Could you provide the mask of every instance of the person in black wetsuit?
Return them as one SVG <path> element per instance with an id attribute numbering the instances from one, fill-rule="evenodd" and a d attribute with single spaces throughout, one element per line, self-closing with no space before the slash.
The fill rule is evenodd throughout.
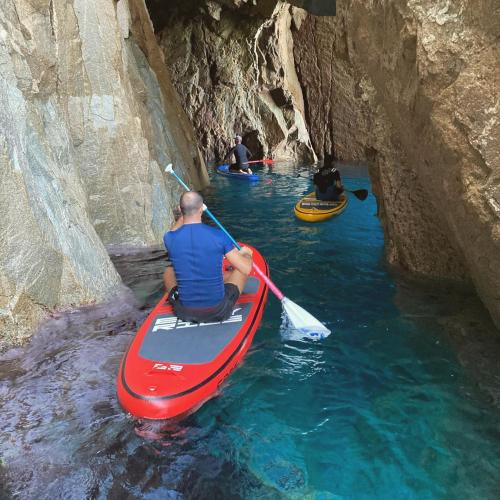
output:
<path id="1" fill-rule="evenodd" d="M 335 168 L 333 156 L 325 154 L 325 162 L 323 167 L 314 175 L 313 180 L 315 187 L 316 199 L 323 201 L 339 201 L 340 197 L 344 190 L 343 188 L 339 171 Z"/>
<path id="2" fill-rule="evenodd" d="M 248 174 L 252 174 L 252 170 L 248 166 L 247 162 L 252 156 L 249 150 L 242 143 L 242 137 L 239 135 L 235 135 L 235 146 L 230 150 L 226 156 L 224 161 L 228 161 L 233 153 L 236 159 L 236 163 L 230 165 L 229 170 L 233 172 L 243 173 Z"/>

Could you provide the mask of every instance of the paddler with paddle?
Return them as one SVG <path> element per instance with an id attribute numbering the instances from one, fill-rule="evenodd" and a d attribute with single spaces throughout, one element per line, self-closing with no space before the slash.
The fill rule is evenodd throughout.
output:
<path id="1" fill-rule="evenodd" d="M 328 153 L 325 153 L 325 159 L 324 166 L 314 175 L 313 180 L 315 187 L 316 199 L 323 201 L 339 201 L 340 197 L 344 191 L 339 171 L 334 167 L 334 157 Z"/>
<path id="2" fill-rule="evenodd" d="M 234 154 L 236 161 L 236 163 L 231 164 L 228 171 L 241 173 L 246 174 L 252 174 L 252 170 L 248 166 L 248 162 L 252 155 L 246 146 L 242 144 L 242 137 L 237 134 L 234 139 L 235 145 L 227 154 L 224 159 L 225 162 L 230 160 L 232 154 Z"/>
<path id="3" fill-rule="evenodd" d="M 180 197 L 180 209 L 181 215 L 164 237 L 164 243 L 170 259 L 164 274 L 164 282 L 168 295 L 169 301 L 172 305 L 175 313 L 181 320 L 191 322 L 215 322 L 224 321 L 231 316 L 234 306 L 244 288 L 253 265 L 252 250 L 244 246 L 238 250 L 229 237 L 222 231 L 202 223 L 202 215 L 205 207 L 201 195 L 194 191 L 187 191 Z M 223 274 L 222 263 L 224 255 L 234 269 Z"/>

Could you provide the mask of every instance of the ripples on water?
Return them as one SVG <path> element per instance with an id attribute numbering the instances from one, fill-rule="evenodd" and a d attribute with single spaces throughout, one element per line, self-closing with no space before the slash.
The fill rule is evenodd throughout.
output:
<path id="1" fill-rule="evenodd" d="M 137 328 L 160 295 L 164 253 L 157 251 L 133 255 L 121 251 L 114 262 L 136 297 L 126 296 L 109 309 L 101 307 L 60 315 L 44 326 L 29 346 L 4 353 L 0 359 L 0 402 L 2 407 L 0 484 L 6 498 L 304 498 L 465 498 L 499 498 L 500 426 L 493 398 L 477 388 L 476 379 L 487 389 L 499 389 L 498 371 L 483 377 L 498 358 L 498 339 L 486 333 L 477 300 L 466 295 L 419 287 L 389 274 L 383 259 L 383 238 L 372 195 L 363 203 L 351 197 L 348 209 L 338 218 L 316 226 L 293 219 L 293 202 L 308 190 L 307 170 L 277 165 L 258 186 L 216 177 L 207 195 L 207 204 L 237 238 L 256 245 L 267 258 L 275 281 L 291 299 L 324 321 L 334 333 L 322 343 L 282 339 L 279 332 L 281 308 L 270 296 L 262 324 L 246 360 L 229 379 L 222 394 L 181 423 L 163 424 L 134 421 L 123 413 L 116 400 L 114 381 L 121 356 Z M 366 171 L 344 166 L 345 183 L 352 188 L 369 187 Z M 480 330 L 483 338 L 483 351 L 465 338 Z M 468 372 L 457 360 L 457 351 Z"/>

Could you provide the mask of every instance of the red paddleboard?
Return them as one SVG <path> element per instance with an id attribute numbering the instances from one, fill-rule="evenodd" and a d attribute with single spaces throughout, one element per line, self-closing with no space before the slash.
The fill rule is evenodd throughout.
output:
<path id="1" fill-rule="evenodd" d="M 156 305 L 136 334 L 122 360 L 117 377 L 117 396 L 122 407 L 136 417 L 151 419 L 167 419 L 175 417 L 183 417 L 199 408 L 207 400 L 216 395 L 221 384 L 243 358 L 252 342 L 255 333 L 260 324 L 268 293 L 268 287 L 253 269 L 244 290 L 237 302 L 230 318 L 223 322 L 198 324 L 180 321 L 174 314 L 166 296 Z M 260 253 L 254 249 L 253 260 L 269 276 L 268 266 Z M 224 260 L 225 270 L 229 264 Z"/>

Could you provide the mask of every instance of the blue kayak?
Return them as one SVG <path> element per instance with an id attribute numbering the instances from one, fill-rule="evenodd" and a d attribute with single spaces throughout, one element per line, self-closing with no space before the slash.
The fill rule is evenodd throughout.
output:
<path id="1" fill-rule="evenodd" d="M 253 174 L 246 174 L 234 172 L 229 172 L 229 165 L 222 165 L 217 167 L 217 173 L 224 176 L 231 178 L 255 182 L 260 180 L 260 176 Z"/>

